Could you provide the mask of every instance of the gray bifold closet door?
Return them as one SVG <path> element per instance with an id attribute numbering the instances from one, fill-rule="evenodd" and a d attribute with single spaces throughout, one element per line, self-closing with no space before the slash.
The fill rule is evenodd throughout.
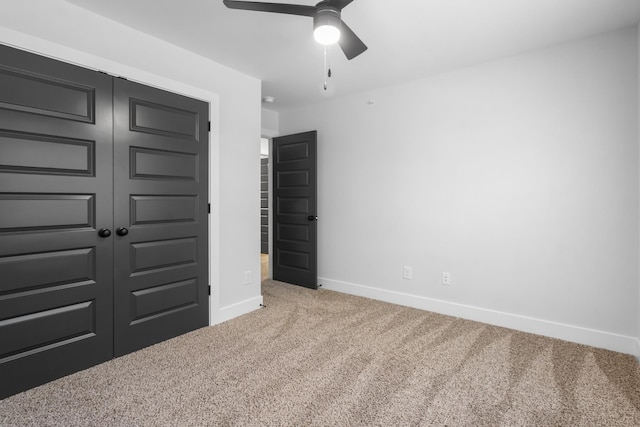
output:
<path id="1" fill-rule="evenodd" d="M 207 219 L 208 187 L 208 104 L 0 45 L 0 394 L 1 398 L 208 324 Z"/>

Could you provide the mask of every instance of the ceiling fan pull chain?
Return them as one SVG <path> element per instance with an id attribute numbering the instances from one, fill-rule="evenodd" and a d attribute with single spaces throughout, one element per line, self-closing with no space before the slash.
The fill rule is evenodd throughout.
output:
<path id="1" fill-rule="evenodd" d="M 327 61 L 327 47 L 325 44 L 324 49 L 324 69 L 325 71 L 328 70 Z M 327 79 L 327 77 L 326 77 L 328 73 L 325 72 L 324 83 L 324 90 L 326 91 L 328 86 Z"/>
<path id="2" fill-rule="evenodd" d="M 331 64 L 331 50 L 330 46 L 326 47 L 327 50 L 328 48 L 328 59 L 327 74 L 328 78 L 330 78 L 332 77 Z"/>

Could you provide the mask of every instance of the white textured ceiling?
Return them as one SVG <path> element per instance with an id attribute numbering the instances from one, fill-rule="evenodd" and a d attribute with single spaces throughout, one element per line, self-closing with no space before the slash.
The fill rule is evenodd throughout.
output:
<path id="1" fill-rule="evenodd" d="M 323 91 L 323 50 L 312 38 L 312 18 L 297 16 L 227 9 L 219 0 L 66 0 L 69 2 L 179 46 L 262 80 L 263 96 L 274 96 L 276 101 L 268 108 L 282 110 L 387 85 L 531 50 L 538 49 L 636 24 L 640 19 L 640 0 L 356 0 L 343 10 L 342 18 L 368 46 L 369 50 L 349 62 L 338 48 L 333 48 L 330 55 L 333 73 L 328 91 Z M 281 3 L 314 5 L 317 1 L 301 0 L 282 0 Z"/>

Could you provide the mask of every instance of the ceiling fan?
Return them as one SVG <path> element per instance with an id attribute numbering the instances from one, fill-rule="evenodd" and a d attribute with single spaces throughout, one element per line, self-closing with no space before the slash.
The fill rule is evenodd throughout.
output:
<path id="1" fill-rule="evenodd" d="M 229 8 L 296 15 L 312 17 L 314 22 L 314 38 L 320 43 L 326 45 L 332 44 L 337 42 L 349 61 L 367 50 L 367 46 L 360 39 L 341 19 L 341 10 L 354 0 L 325 0 L 318 3 L 314 6 L 246 1 L 223 0 L 224 4 Z"/>

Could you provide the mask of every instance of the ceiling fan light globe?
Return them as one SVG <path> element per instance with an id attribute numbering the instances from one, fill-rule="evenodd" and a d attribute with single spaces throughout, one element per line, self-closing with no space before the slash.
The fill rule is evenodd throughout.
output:
<path id="1" fill-rule="evenodd" d="M 314 33 L 314 37 L 317 42 L 324 45 L 330 45 L 334 44 L 338 42 L 340 38 L 340 30 L 334 26 L 328 25 L 322 25 L 315 28 Z"/>

